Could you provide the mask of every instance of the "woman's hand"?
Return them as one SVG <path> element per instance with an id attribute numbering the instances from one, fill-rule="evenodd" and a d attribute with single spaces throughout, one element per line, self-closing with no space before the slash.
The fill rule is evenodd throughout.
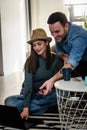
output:
<path id="1" fill-rule="evenodd" d="M 27 108 L 22 109 L 24 110 L 20 113 L 21 118 L 27 120 L 29 117 L 29 108 L 25 107 Z"/>

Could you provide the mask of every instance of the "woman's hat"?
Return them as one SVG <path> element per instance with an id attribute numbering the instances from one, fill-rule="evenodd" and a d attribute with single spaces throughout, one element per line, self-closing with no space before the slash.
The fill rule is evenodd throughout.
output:
<path id="1" fill-rule="evenodd" d="M 32 44 L 33 41 L 42 40 L 46 40 L 50 42 L 52 41 L 52 38 L 47 36 L 46 32 L 42 29 L 40 28 L 33 30 L 32 37 L 31 35 L 31 40 L 27 41 L 27 43 Z"/>

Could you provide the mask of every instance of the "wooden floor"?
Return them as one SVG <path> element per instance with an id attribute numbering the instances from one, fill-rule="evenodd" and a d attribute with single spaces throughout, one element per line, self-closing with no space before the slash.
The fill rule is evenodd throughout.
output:
<path id="1" fill-rule="evenodd" d="M 8 96 L 16 94 L 20 94 L 19 93 L 21 89 L 21 86 L 24 79 L 24 75 L 23 72 L 17 72 L 19 73 L 14 73 L 10 75 L 6 76 L 0 76 L 0 104 L 4 104 L 4 99 Z"/>

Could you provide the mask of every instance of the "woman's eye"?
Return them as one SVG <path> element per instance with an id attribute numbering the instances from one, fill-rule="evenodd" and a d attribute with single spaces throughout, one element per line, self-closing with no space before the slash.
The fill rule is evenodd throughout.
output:
<path id="1" fill-rule="evenodd" d="M 33 44 L 33 47 L 37 46 Z"/>
<path id="2" fill-rule="evenodd" d="M 38 43 L 39 46 L 41 46 L 41 43 Z"/>

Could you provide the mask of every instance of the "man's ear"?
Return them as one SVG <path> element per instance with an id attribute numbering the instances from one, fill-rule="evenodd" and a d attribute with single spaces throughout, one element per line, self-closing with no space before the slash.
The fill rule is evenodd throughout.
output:
<path id="1" fill-rule="evenodd" d="M 64 26 L 66 31 L 68 32 L 69 28 L 69 24 L 67 23 L 66 22 L 65 26 Z"/>

